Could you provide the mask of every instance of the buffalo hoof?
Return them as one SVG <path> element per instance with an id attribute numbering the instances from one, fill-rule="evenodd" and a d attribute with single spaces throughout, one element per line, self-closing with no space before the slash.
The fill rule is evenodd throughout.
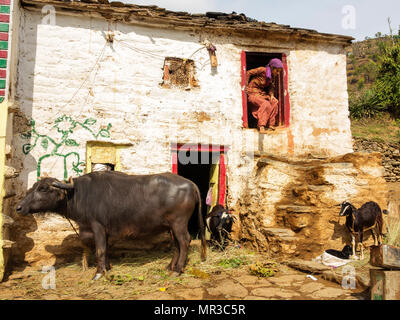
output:
<path id="1" fill-rule="evenodd" d="M 105 273 L 96 273 L 94 277 L 93 276 L 92 281 L 96 281 L 100 279 L 104 274 Z"/>

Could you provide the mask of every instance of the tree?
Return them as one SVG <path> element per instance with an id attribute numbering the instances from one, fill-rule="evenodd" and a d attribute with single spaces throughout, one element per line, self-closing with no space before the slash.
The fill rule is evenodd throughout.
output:
<path id="1" fill-rule="evenodd" d="M 388 45 L 383 48 L 383 53 L 380 59 L 376 80 L 373 86 L 373 90 L 375 93 L 378 104 L 395 116 L 400 115 L 400 42 L 397 40 Z"/>

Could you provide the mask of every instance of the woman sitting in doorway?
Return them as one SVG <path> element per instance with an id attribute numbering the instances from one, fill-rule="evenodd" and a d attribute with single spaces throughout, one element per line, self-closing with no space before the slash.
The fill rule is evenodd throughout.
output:
<path id="1" fill-rule="evenodd" d="M 278 99 L 274 97 L 273 91 L 275 90 L 271 80 L 272 76 L 276 76 L 283 68 L 282 60 L 275 58 L 270 60 L 266 67 L 260 67 L 247 71 L 247 75 L 246 84 L 247 84 L 246 91 L 251 108 L 252 115 L 258 121 L 257 126 L 261 134 L 266 131 L 265 127 L 268 125 L 268 129 L 275 130 L 274 128 L 276 120 L 275 120 L 278 110 Z M 251 81 L 249 81 L 251 77 Z"/>

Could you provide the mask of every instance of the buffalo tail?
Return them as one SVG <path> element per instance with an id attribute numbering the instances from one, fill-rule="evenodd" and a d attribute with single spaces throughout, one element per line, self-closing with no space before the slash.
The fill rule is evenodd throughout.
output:
<path id="1" fill-rule="evenodd" d="M 194 183 L 195 190 L 197 195 L 198 205 L 198 221 L 200 229 L 201 245 L 201 257 L 202 261 L 206 261 L 207 249 L 207 245 L 205 237 L 205 226 L 202 213 L 202 204 L 201 195 L 198 187 Z"/>

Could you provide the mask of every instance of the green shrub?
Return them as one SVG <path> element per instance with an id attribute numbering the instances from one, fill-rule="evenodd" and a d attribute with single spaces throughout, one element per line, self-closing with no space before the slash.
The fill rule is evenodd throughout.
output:
<path id="1" fill-rule="evenodd" d="M 383 111 L 385 111 L 385 107 L 380 106 L 375 93 L 373 89 L 367 89 L 363 91 L 358 96 L 350 95 L 349 108 L 351 117 L 356 119 L 365 118 L 370 118 L 374 117 L 378 115 Z"/>
<path id="2" fill-rule="evenodd" d="M 356 68 L 355 74 L 363 74 L 368 77 L 368 81 L 362 78 L 357 80 L 358 93 L 350 93 L 349 105 L 350 113 L 352 118 L 369 118 L 377 116 L 382 112 L 388 112 L 395 117 L 400 117 L 400 40 L 398 36 L 386 36 L 380 37 L 377 43 L 378 47 L 378 55 L 375 54 L 371 60 Z M 367 87 L 365 82 L 373 81 L 372 85 Z"/>

